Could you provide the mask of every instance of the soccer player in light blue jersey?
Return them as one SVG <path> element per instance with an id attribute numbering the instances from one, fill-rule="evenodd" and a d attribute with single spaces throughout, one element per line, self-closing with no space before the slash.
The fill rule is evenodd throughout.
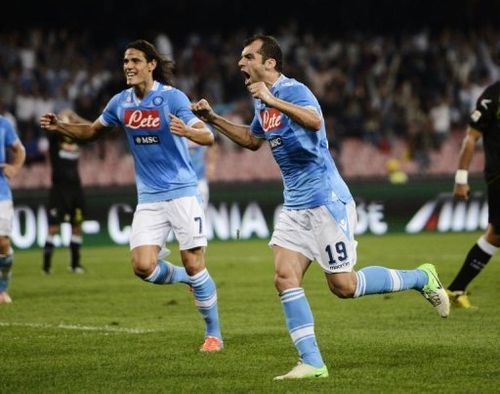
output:
<path id="1" fill-rule="evenodd" d="M 215 138 L 207 126 L 192 113 L 189 100 L 183 92 L 173 87 L 171 83 L 173 63 L 162 58 L 155 47 L 147 41 L 138 40 L 128 44 L 124 53 L 123 68 L 128 88 L 117 94 L 111 99 L 98 119 L 93 122 L 72 123 L 64 122 L 51 112 L 41 117 L 41 127 L 51 131 L 57 131 L 72 138 L 86 140 L 98 138 L 116 126 L 121 126 L 125 133 L 134 159 L 138 197 L 138 204 L 134 215 L 130 240 L 131 257 L 134 273 L 143 280 L 156 284 L 185 283 L 192 287 L 195 303 L 206 323 L 205 338 L 200 350 L 206 352 L 220 351 L 223 346 L 218 314 L 216 286 L 206 268 L 204 250 L 207 244 L 205 229 L 205 218 L 197 187 L 197 178 L 190 161 L 187 143 L 188 139 L 200 145 L 211 145 Z M 171 230 L 178 240 L 183 267 L 178 267 L 159 258 L 160 248 L 165 242 Z"/>
<path id="2" fill-rule="evenodd" d="M 322 112 L 317 100 L 310 90 L 303 84 L 282 74 L 283 55 L 280 46 L 272 36 L 256 35 L 246 41 L 238 64 L 244 76 L 247 89 L 254 98 L 255 116 L 250 126 L 233 123 L 215 113 L 207 101 L 203 99 L 192 105 L 193 112 L 238 144 L 251 150 L 258 150 L 266 140 L 280 168 L 284 183 L 284 204 L 269 244 L 273 248 L 275 271 L 275 284 L 281 300 L 289 333 L 300 357 L 299 363 L 288 373 L 274 379 L 326 378 L 328 374 L 315 337 L 313 316 L 304 291 L 301 286 L 304 275 L 312 261 L 316 260 L 324 271 L 330 290 L 340 298 L 352 298 L 370 294 L 387 293 L 411 289 L 421 292 L 443 318 L 449 315 L 449 301 L 432 264 L 424 264 L 413 270 L 396 270 L 378 266 L 367 267 L 355 272 L 357 242 L 353 239 L 357 219 L 355 204 L 350 192 L 340 175 L 329 152 Z"/>
<path id="3" fill-rule="evenodd" d="M 14 126 L 8 119 L 0 115 L 0 304 L 7 304 L 13 302 L 7 291 L 12 271 L 13 257 L 13 252 L 10 241 L 14 213 L 12 193 L 9 184 L 8 180 L 14 177 L 19 171 L 25 160 L 25 148 L 19 139 Z"/>

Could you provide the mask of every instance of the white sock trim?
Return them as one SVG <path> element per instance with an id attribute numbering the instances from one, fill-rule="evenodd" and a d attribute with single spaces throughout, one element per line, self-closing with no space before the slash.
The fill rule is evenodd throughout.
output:
<path id="1" fill-rule="evenodd" d="M 392 283 L 392 289 L 390 289 L 394 292 L 397 292 L 401 290 L 402 286 L 402 282 L 400 277 L 397 271 L 393 269 L 388 269 L 389 273 L 391 277 Z"/>
<path id="2" fill-rule="evenodd" d="M 203 270 L 192 276 L 189 276 L 190 280 L 193 282 L 200 278 L 207 273 L 207 269 L 205 267 Z"/>
<path id="3" fill-rule="evenodd" d="M 305 293 L 303 289 L 304 288 L 291 288 L 284 291 L 280 294 L 280 299 L 283 304 L 286 303 L 305 297 Z"/>
<path id="4" fill-rule="evenodd" d="M 195 304 L 198 308 L 205 309 L 209 309 L 214 305 L 217 303 L 217 295 L 215 292 L 209 299 L 203 300 L 199 300 L 195 299 Z"/>
<path id="5" fill-rule="evenodd" d="M 352 298 L 357 298 L 365 294 L 366 288 L 366 279 L 364 273 L 360 271 L 357 271 L 356 274 L 357 279 L 357 283 L 355 293 Z"/>
<path id="6" fill-rule="evenodd" d="M 296 343 L 301 339 L 306 337 L 313 336 L 315 335 L 314 330 L 314 326 L 312 323 L 311 325 L 301 328 L 290 333 L 291 338 L 294 343 Z"/>
<path id="7" fill-rule="evenodd" d="M 147 281 L 149 281 L 154 282 L 158 276 L 159 274 L 160 269 L 159 265 L 157 265 L 154 270 L 149 276 L 144 279 Z"/>
<path id="8" fill-rule="evenodd" d="M 486 240 L 485 236 L 481 236 L 477 242 L 477 244 L 481 250 L 482 250 L 486 253 L 492 256 L 496 253 L 499 248 L 491 244 Z"/>

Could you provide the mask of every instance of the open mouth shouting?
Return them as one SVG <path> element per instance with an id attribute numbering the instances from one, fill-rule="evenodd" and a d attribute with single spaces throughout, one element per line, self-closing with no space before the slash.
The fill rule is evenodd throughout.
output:
<path id="1" fill-rule="evenodd" d="M 251 82 L 250 78 L 250 74 L 244 71 L 241 71 L 244 77 L 244 82 L 247 87 Z"/>

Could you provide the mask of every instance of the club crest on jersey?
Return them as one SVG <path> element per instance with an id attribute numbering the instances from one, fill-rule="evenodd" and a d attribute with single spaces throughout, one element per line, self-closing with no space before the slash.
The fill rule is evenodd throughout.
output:
<path id="1" fill-rule="evenodd" d="M 157 96 L 153 98 L 153 104 L 157 106 L 160 106 L 163 102 L 164 101 L 163 97 L 159 96 Z"/>
<path id="2" fill-rule="evenodd" d="M 260 112 L 261 118 L 262 127 L 265 132 L 268 132 L 276 130 L 280 128 L 282 123 L 281 122 L 282 113 L 277 110 L 273 108 L 266 108 Z"/>
<path id="3" fill-rule="evenodd" d="M 125 122 L 125 127 L 133 129 L 144 129 L 155 130 L 160 129 L 161 124 L 159 110 L 126 110 L 124 118 Z"/>

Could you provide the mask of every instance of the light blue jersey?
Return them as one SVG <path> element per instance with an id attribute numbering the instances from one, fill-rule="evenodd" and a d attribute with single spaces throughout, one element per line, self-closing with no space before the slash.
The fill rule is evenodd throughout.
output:
<path id="1" fill-rule="evenodd" d="M 192 165 L 194 169 L 197 176 L 198 180 L 202 180 L 206 178 L 206 166 L 205 155 L 208 147 L 189 142 L 189 151 L 191 159 Z"/>
<path id="2" fill-rule="evenodd" d="M 12 123 L 5 117 L 0 115 L 0 164 L 3 164 L 7 163 L 7 149 L 13 145 L 18 141 L 18 137 L 15 129 Z M 12 195 L 8 180 L 0 168 L 0 201 L 5 200 L 12 200 Z"/>
<path id="3" fill-rule="evenodd" d="M 308 130 L 274 108 L 266 106 L 260 99 L 254 99 L 255 115 L 251 125 L 251 131 L 256 137 L 265 139 L 269 142 L 273 155 L 281 170 L 284 183 L 284 207 L 291 209 L 302 209 L 313 208 L 333 201 L 340 200 L 346 203 L 352 200 L 352 195 L 337 169 L 329 151 L 324 122 L 318 131 Z M 321 109 L 317 100 L 310 90 L 303 84 L 282 75 L 271 88 L 271 93 L 278 98 L 299 106 L 312 108 L 322 116 Z"/>
<path id="4" fill-rule="evenodd" d="M 120 126 L 124 128 L 131 151 L 134 158 L 138 198 L 138 203 L 147 203 L 163 201 L 183 197 L 198 195 L 197 186 L 197 178 L 190 159 L 186 138 L 180 137 L 171 133 L 169 114 L 173 114 L 183 120 L 186 124 L 191 125 L 200 121 L 190 110 L 190 103 L 186 95 L 178 89 L 161 84 L 155 80 L 152 90 L 141 101 L 136 97 L 133 88 L 127 89 L 114 96 L 107 105 L 99 120 L 105 127 Z"/>

